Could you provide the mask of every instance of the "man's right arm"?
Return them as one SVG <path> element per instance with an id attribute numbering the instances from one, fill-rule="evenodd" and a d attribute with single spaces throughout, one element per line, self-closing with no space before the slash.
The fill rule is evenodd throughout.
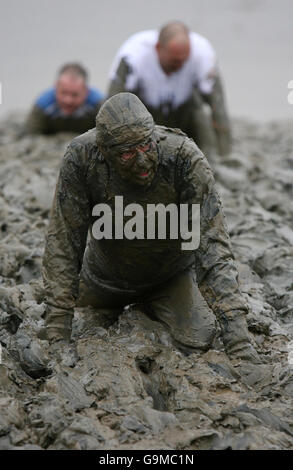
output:
<path id="1" fill-rule="evenodd" d="M 110 97 L 118 93 L 123 92 L 129 91 L 126 87 L 126 79 L 130 72 L 130 68 L 124 58 L 122 58 L 115 73 L 115 74 L 111 80 L 108 91 L 108 97 Z"/>
<path id="2" fill-rule="evenodd" d="M 46 134 L 48 130 L 47 127 L 47 117 L 43 110 L 38 106 L 34 105 L 29 114 L 26 121 L 25 126 L 25 132 L 31 134 Z"/>
<path id="3" fill-rule="evenodd" d="M 75 303 L 78 293 L 78 278 L 82 263 L 90 220 L 90 206 L 85 183 L 85 165 L 80 164 L 86 151 L 83 145 L 70 145 L 63 159 L 57 184 L 51 212 L 50 221 L 43 260 L 43 277 L 46 296 L 46 327 L 48 340 L 64 339 L 69 340 L 71 333 L 71 326 Z"/>

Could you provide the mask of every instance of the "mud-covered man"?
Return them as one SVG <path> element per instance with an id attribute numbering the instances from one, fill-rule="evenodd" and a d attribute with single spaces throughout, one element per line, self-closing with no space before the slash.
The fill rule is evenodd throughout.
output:
<path id="1" fill-rule="evenodd" d="M 85 132 L 94 126 L 96 115 L 103 97 L 100 91 L 87 85 L 88 77 L 87 71 L 81 64 L 75 63 L 69 63 L 62 66 L 58 74 L 55 86 L 44 92 L 40 95 L 29 114 L 25 126 L 25 131 L 34 134 L 54 134 L 58 132 L 73 132 L 79 134 Z"/>
<path id="2" fill-rule="evenodd" d="M 54 199 L 43 262 L 43 273 L 47 306 L 46 326 L 47 338 L 52 342 L 70 340 L 74 307 L 90 305 L 108 311 L 110 316 L 116 318 L 127 304 L 139 304 L 142 310 L 164 324 L 169 330 L 176 345 L 184 351 L 207 350 L 213 342 L 216 331 L 215 318 L 219 322 L 226 351 L 229 355 L 258 362 L 258 356 L 251 344 L 245 317 L 246 306 L 238 286 L 237 273 L 218 194 L 215 189 L 213 176 L 207 160 L 193 141 L 180 131 L 154 125 L 153 118 L 139 99 L 131 93 L 120 93 L 107 100 L 98 113 L 95 128 L 76 138 L 70 143 L 62 162 Z M 102 203 L 107 204 L 115 215 L 115 200 L 116 196 L 123 196 L 125 205 L 136 203 L 145 209 L 148 204 L 178 204 L 200 204 L 200 244 L 196 250 L 182 250 L 180 239 L 129 239 L 125 237 L 98 239 L 93 233 L 93 225 L 97 219 L 93 215 L 93 208 Z M 91 237 L 87 245 L 88 230 Z"/>
<path id="3" fill-rule="evenodd" d="M 119 49 L 113 63 L 110 74 L 109 96 L 119 92 L 128 91 L 137 95 L 152 114 L 156 123 L 170 127 L 179 128 L 195 141 L 202 151 L 208 156 L 212 148 L 216 146 L 217 152 L 222 155 L 229 154 L 231 147 L 231 139 L 229 122 L 216 54 L 213 47 L 207 39 L 194 32 L 189 32 L 187 26 L 179 22 L 173 22 L 166 25 L 159 31 L 152 30 L 139 32 L 130 37 Z M 204 104 L 208 105 L 211 112 L 211 120 L 204 110 Z"/>

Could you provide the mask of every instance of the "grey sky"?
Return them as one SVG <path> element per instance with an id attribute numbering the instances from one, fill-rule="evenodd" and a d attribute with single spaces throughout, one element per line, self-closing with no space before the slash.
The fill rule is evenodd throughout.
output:
<path id="1" fill-rule="evenodd" d="M 232 115 L 251 117 L 257 120 L 267 120 L 293 117 L 293 106 L 288 103 L 288 82 L 293 79 L 293 0 L 183 0 L 179 2 L 174 0 L 76 0 L 0 0 L 0 54 L 1 59 L 0 78 L 3 90 L 3 102 L 0 106 L 0 115 L 14 109 L 28 109 L 37 95 L 53 83 L 56 70 L 64 61 L 79 60 L 90 70 L 90 83 L 105 92 L 109 68 L 116 50 L 129 35 L 139 30 L 156 28 L 173 19 L 179 19 L 187 23 L 190 28 L 206 36 L 213 44 L 217 52 L 224 79 L 228 105 Z"/>

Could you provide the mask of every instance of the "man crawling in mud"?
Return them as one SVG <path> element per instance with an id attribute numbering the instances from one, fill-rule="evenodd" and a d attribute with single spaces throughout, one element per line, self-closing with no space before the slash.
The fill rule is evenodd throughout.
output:
<path id="1" fill-rule="evenodd" d="M 53 203 L 43 262 L 43 274 L 46 293 L 46 338 L 58 348 L 70 341 L 74 307 L 90 305 L 108 311 L 111 316 L 118 317 L 126 305 L 137 304 L 141 310 L 167 327 L 177 347 L 185 352 L 205 351 L 211 347 L 216 333 L 216 318 L 219 323 L 226 352 L 232 358 L 239 358 L 256 363 L 261 361 L 250 340 L 245 317 L 247 308 L 238 286 L 237 273 L 219 197 L 215 189 L 214 179 L 206 158 L 193 141 L 181 131 L 155 125 L 152 117 L 140 100 L 132 93 L 119 93 L 106 101 L 97 115 L 95 128 L 72 140 L 63 159 Z M 182 239 L 168 239 L 128 238 L 124 236 L 110 238 L 95 237 L 93 231 L 94 218 L 92 209 L 98 204 L 107 204 L 115 220 L 115 203 L 117 196 L 123 196 L 124 205 L 134 203 L 145 209 L 148 204 L 177 204 L 200 205 L 200 244 L 195 250 L 182 250 Z M 88 230 L 91 235 L 87 244 Z"/>

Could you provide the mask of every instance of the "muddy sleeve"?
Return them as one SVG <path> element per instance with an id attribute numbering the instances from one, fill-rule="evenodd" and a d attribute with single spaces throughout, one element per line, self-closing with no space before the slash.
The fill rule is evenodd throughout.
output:
<path id="1" fill-rule="evenodd" d="M 63 159 L 57 184 L 52 207 L 43 261 L 43 275 L 47 306 L 46 321 L 48 339 L 59 337 L 68 338 L 71 332 L 71 323 L 76 299 L 78 295 L 78 288 L 79 274 L 82 264 L 83 256 L 86 244 L 87 234 L 90 221 L 90 206 L 85 183 L 85 167 L 80 163 L 83 150 L 82 145 L 74 148 L 69 147 Z"/>
<path id="2" fill-rule="evenodd" d="M 118 66 L 115 76 L 110 82 L 108 90 L 108 97 L 110 97 L 118 93 L 123 92 L 129 91 L 126 87 L 126 79 L 130 72 L 130 68 L 126 61 L 122 58 Z"/>
<path id="3" fill-rule="evenodd" d="M 210 107 L 211 111 L 212 123 L 214 131 L 216 136 L 218 151 L 220 155 L 226 155 L 230 153 L 231 149 L 231 130 L 227 110 L 224 94 L 223 88 L 220 76 L 217 74 L 214 80 L 214 84 L 212 90 L 210 94 L 203 94 L 202 96 L 204 100 Z"/>
<path id="4" fill-rule="evenodd" d="M 25 125 L 25 132 L 31 134 L 46 134 L 48 130 L 47 127 L 47 117 L 43 110 L 36 105 L 34 105 L 29 114 L 26 120 Z"/>
<path id="5" fill-rule="evenodd" d="M 182 147 L 183 160 L 179 159 L 181 166 L 181 203 L 200 204 L 200 242 L 198 247 L 195 251 L 195 267 L 198 284 L 201 292 L 208 304 L 220 321 L 226 312 L 241 310 L 247 312 L 246 302 L 239 289 L 238 274 L 225 220 L 220 199 L 216 189 L 213 175 L 207 160 L 195 145 L 190 141 Z"/>

